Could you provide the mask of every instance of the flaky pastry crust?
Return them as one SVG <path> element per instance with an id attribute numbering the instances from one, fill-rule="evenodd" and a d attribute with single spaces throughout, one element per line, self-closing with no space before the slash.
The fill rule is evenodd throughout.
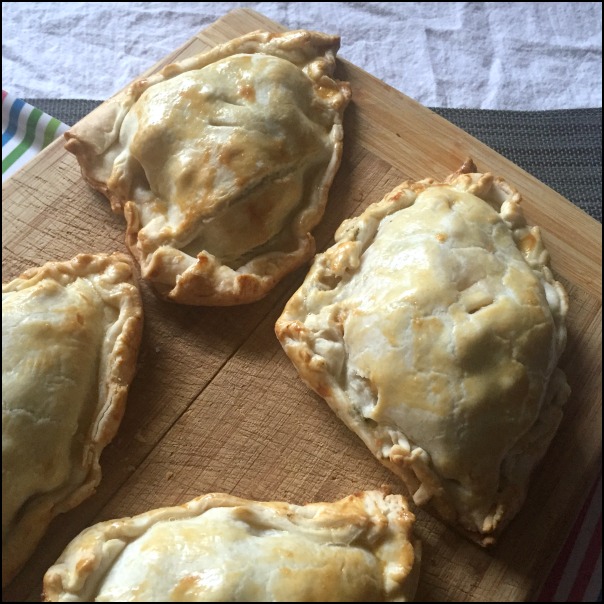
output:
<path id="1" fill-rule="evenodd" d="M 254 32 L 164 68 L 160 72 L 136 82 L 66 133 L 66 149 L 76 155 L 85 179 L 110 200 L 113 211 L 126 215 L 126 242 L 141 266 L 142 277 L 151 281 L 161 295 L 175 302 L 199 305 L 232 305 L 259 300 L 285 275 L 313 256 L 314 240 L 310 232 L 322 218 L 330 186 L 340 163 L 343 136 L 342 115 L 350 97 L 349 85 L 332 79 L 340 38 L 316 32 L 294 31 L 281 34 Z"/>
<path id="2" fill-rule="evenodd" d="M 257 502 L 219 493 L 206 495 L 181 506 L 158 509 L 133 517 L 99 523 L 83 532 L 70 543 L 55 565 L 48 570 L 44 579 L 45 601 L 408 601 L 414 596 L 419 568 L 419 546 L 411 535 L 414 518 L 401 495 L 387 495 L 380 491 L 367 491 L 330 503 L 316 503 L 300 506 L 282 502 Z"/>
<path id="3" fill-rule="evenodd" d="M 521 196 L 502 179 L 477 172 L 471 161 L 441 184 L 431 179 L 405 182 L 357 217 L 345 221 L 336 233 L 334 246 L 318 255 L 302 286 L 290 299 L 276 325 L 276 335 L 304 381 L 324 398 L 344 423 L 359 436 L 382 463 L 402 478 L 417 504 L 430 504 L 440 516 L 482 545 L 490 545 L 524 502 L 532 470 L 543 456 L 559 424 L 569 389 L 564 374 L 556 367 L 566 341 L 567 293 L 552 275 L 539 228 L 527 226 L 520 207 Z"/>
<path id="4" fill-rule="evenodd" d="M 122 254 L 82 254 L 67 262 L 52 262 L 29 270 L 2 287 L 2 582 L 5 586 L 30 556 L 54 517 L 73 508 L 93 493 L 101 478 L 99 458 L 103 449 L 115 435 L 123 414 L 129 385 L 134 374 L 142 327 L 142 306 L 130 259 Z"/>

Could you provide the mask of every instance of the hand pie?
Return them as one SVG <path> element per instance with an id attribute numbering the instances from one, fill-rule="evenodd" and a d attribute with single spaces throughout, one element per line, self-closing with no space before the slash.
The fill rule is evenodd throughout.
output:
<path id="1" fill-rule="evenodd" d="M 52 262 L 30 270 L 2 287 L 2 586 L 8 583 L 31 554 L 54 517 L 74 507 L 93 493 L 101 478 L 99 458 L 103 449 L 113 438 L 122 417 L 129 384 L 133 376 L 142 327 L 142 311 L 138 288 L 133 279 L 131 261 L 124 255 L 81 255 L 68 262 Z"/>
<path id="2" fill-rule="evenodd" d="M 378 491 L 368 491 L 331 503 L 318 503 L 301 506 L 280 502 L 255 502 L 224 494 L 211 494 L 200 497 L 182 506 L 158 509 L 134 517 L 100 523 L 84 531 L 70 543 L 55 565 L 48 570 L 44 578 L 45 601 L 138 601 L 143 602 L 220 601 L 224 602 L 279 601 L 407 601 L 414 596 L 419 569 L 419 550 L 412 537 L 413 515 L 400 495 L 385 495 Z"/>
<path id="3" fill-rule="evenodd" d="M 142 276 L 152 282 L 160 294 L 175 302 L 200 305 L 230 305 L 258 301 L 284 276 L 307 260 L 314 254 L 314 240 L 309 232 L 321 220 L 331 184 L 340 162 L 343 136 L 342 115 L 350 97 L 349 84 L 332 80 L 339 37 L 314 32 L 296 31 L 280 34 L 255 32 L 164 68 L 161 72 L 138 81 L 66 133 L 66 149 L 75 154 L 87 181 L 108 197 L 115 212 L 123 212 L 127 222 L 126 242 L 141 266 Z"/>
<path id="4" fill-rule="evenodd" d="M 404 183 L 358 217 L 345 221 L 336 232 L 335 245 L 317 257 L 303 285 L 290 299 L 276 325 L 276 334 L 304 381 L 323 397 L 346 425 L 360 437 L 379 460 L 403 479 L 417 504 L 431 503 L 438 514 L 482 545 L 489 545 L 522 505 L 533 468 L 543 456 L 557 428 L 569 390 L 564 374 L 556 367 L 566 341 L 567 294 L 553 278 L 538 227 L 527 227 L 520 207 L 520 195 L 500 179 L 488 174 L 462 173 L 476 168 L 470 163 L 442 184 L 431 180 Z"/>

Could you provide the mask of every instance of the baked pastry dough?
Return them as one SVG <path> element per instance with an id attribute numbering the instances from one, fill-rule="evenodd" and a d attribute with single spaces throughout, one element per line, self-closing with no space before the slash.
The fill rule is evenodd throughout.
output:
<path id="1" fill-rule="evenodd" d="M 52 262 L 30 270 L 3 286 L 2 301 L 2 584 L 8 583 L 31 554 L 54 517 L 74 507 L 93 493 L 101 477 L 99 458 L 103 449 L 113 438 L 122 417 L 129 384 L 133 376 L 142 327 L 141 301 L 129 258 L 122 254 L 82 255 L 66 262 Z"/>
<path id="2" fill-rule="evenodd" d="M 403 479 L 417 504 L 430 503 L 441 516 L 483 545 L 489 545 L 522 505 L 533 468 L 543 456 L 557 428 L 569 390 L 564 374 L 556 367 L 566 341 L 567 296 L 562 285 L 554 280 L 538 227 L 528 227 L 520 208 L 520 195 L 503 181 L 489 174 L 463 173 L 477 169 L 470 163 L 443 183 L 427 180 L 404 183 L 358 217 L 345 221 L 335 234 L 336 245 L 317 257 L 302 287 L 291 297 L 275 327 L 283 348 L 307 384 L 323 397 L 346 425 L 358 435 L 378 459 Z"/>
<path id="3" fill-rule="evenodd" d="M 419 550 L 412 536 L 414 517 L 401 495 L 385 495 L 378 491 L 368 491 L 331 503 L 318 503 L 301 506 L 280 502 L 255 502 L 223 494 L 208 494 L 179 507 L 157 509 L 134 517 L 100 523 L 86 530 L 73 540 L 44 578 L 45 601 L 158 601 L 162 602 L 205 601 L 239 602 L 260 601 L 408 601 L 414 595 L 419 569 Z"/>
<path id="4" fill-rule="evenodd" d="M 158 74 L 139 80 L 66 133 L 66 149 L 75 154 L 87 181 L 108 197 L 115 212 L 123 212 L 127 222 L 127 245 L 141 264 L 142 276 L 151 281 L 162 295 L 175 302 L 204 305 L 229 305 L 254 301 L 264 296 L 283 276 L 309 259 L 314 252 L 314 240 L 309 232 L 322 218 L 330 186 L 339 165 L 342 151 L 342 115 L 350 97 L 349 84 L 332 80 L 339 37 L 314 32 L 296 31 L 280 34 L 255 32 L 164 68 Z"/>

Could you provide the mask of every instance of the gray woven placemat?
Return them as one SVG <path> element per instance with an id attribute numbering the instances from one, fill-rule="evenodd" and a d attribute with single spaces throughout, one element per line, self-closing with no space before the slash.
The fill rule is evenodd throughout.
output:
<path id="1" fill-rule="evenodd" d="M 602 222 L 602 108 L 530 112 L 438 108 L 433 110 L 504 156 L 561 194 L 596 219 Z M 95 108 L 101 102 L 85 100 L 24 99 L 29 103 L 71 126 Z"/>

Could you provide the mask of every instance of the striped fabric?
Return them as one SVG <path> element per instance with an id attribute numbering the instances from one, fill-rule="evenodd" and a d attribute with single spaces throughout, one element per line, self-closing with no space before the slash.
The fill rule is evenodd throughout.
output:
<path id="1" fill-rule="evenodd" d="M 593 486 L 572 528 L 571 532 L 554 565 L 538 599 L 541 602 L 602 602 L 602 481 L 600 477 Z"/>
<path id="2" fill-rule="evenodd" d="M 3 90 L 2 95 L 2 175 L 3 181 L 24 165 L 53 140 L 68 129 L 66 125 L 19 99 L 13 97 Z"/>
<path id="3" fill-rule="evenodd" d="M 554 565 L 538 599 L 541 602 L 591 602 L 602 601 L 602 484 L 601 478 L 593 486 L 576 520 L 569 536 Z M 32 158 L 51 141 L 68 129 L 66 125 L 17 98 L 13 98 L 3 90 L 2 97 L 2 173 L 3 181 Z"/>

